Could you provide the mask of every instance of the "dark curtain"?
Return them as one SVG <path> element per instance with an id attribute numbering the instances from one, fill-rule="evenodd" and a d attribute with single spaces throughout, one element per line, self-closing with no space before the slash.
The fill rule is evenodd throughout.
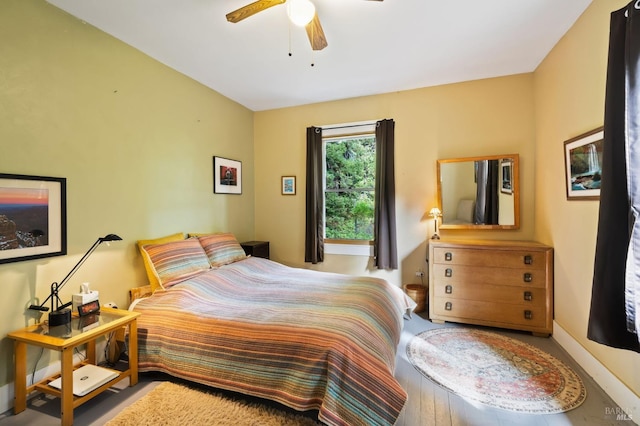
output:
<path id="1" fill-rule="evenodd" d="M 589 339 L 609 346 L 640 352 L 637 332 L 636 305 L 635 295 L 640 292 L 640 253 L 637 247 L 640 241 L 637 217 L 640 206 L 640 148 L 639 143 L 640 95 L 638 65 L 640 58 L 640 2 L 634 0 L 624 8 L 611 14 L 609 50 L 606 87 L 602 176 L 599 214 L 590 315 L 587 334 Z"/>
<path id="2" fill-rule="evenodd" d="M 474 224 L 498 224 L 498 206 L 499 164 L 498 160 L 483 160 L 481 161 L 476 161 L 476 178 L 477 182 L 476 201 L 474 215 Z"/>
<path id="3" fill-rule="evenodd" d="M 322 129 L 317 127 L 309 127 L 307 130 L 307 153 L 306 176 L 306 218 L 305 241 L 305 262 L 310 262 L 314 264 L 324 261 L 324 227 L 323 222 L 324 212 L 323 175 L 323 156 Z"/>
<path id="4" fill-rule="evenodd" d="M 376 122 L 376 177 L 375 200 L 374 233 L 374 261 L 377 269 L 397 269 L 398 265 L 395 208 L 395 183 L 394 160 L 394 132 L 395 122 L 389 119 Z"/>

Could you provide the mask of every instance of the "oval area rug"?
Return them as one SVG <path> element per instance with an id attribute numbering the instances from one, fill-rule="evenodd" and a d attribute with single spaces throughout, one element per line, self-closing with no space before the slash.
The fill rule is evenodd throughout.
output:
<path id="1" fill-rule="evenodd" d="M 495 333 L 480 330 L 460 328 L 443 328 L 423 332 L 412 338 L 407 347 L 407 354 L 410 361 L 423 375 L 458 395 L 493 407 L 521 413 L 540 414 L 552 414 L 567 411 L 579 406 L 586 399 L 586 391 L 582 380 L 570 367 L 551 355 L 527 343 Z"/>

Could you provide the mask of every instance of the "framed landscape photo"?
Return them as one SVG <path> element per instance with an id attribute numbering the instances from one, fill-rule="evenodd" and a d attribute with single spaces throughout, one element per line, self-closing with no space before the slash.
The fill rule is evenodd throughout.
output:
<path id="1" fill-rule="evenodd" d="M 0 264 L 63 255 L 67 253 L 66 218 L 66 178 L 61 178 L 6 174 L 0 174 Z"/>
<path id="2" fill-rule="evenodd" d="M 281 188 L 282 194 L 283 195 L 295 195 L 296 193 L 296 177 L 294 176 L 282 176 Z"/>
<path id="3" fill-rule="evenodd" d="M 501 187 L 500 189 L 502 193 L 511 194 L 513 193 L 513 162 L 507 159 L 503 159 L 500 163 L 501 175 Z"/>
<path id="4" fill-rule="evenodd" d="M 242 163 L 239 161 L 229 159 L 221 157 L 213 156 L 213 163 L 214 193 L 227 194 L 242 194 Z"/>
<path id="5" fill-rule="evenodd" d="M 604 135 L 603 126 L 580 135 L 564 142 L 565 172 L 565 181 L 567 197 L 568 200 L 598 200 L 600 196 L 601 175 L 602 167 L 603 137 Z"/>

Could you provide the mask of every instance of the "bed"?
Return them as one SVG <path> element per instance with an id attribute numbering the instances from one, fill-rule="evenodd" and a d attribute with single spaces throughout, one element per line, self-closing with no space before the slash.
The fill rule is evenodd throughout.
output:
<path id="1" fill-rule="evenodd" d="M 176 377 L 223 389 L 276 401 L 299 411 L 318 410 L 318 419 L 329 425 L 394 425 L 408 396 L 393 376 L 396 351 L 403 325 L 403 317 L 416 306 L 399 288 L 382 280 L 370 277 L 357 277 L 293 268 L 265 259 L 246 256 L 232 234 L 220 233 L 161 243 L 138 242 L 149 272 L 153 294 L 135 300 L 129 308 L 142 314 L 138 319 L 139 371 L 160 371 Z"/>

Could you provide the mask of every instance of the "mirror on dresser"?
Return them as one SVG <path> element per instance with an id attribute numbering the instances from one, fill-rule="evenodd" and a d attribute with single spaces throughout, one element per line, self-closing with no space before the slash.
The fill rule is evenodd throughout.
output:
<path id="1" fill-rule="evenodd" d="M 518 154 L 499 155 L 443 159 L 437 161 L 437 190 L 438 202 L 442 215 L 441 229 L 518 229 L 520 220 L 519 213 L 520 196 L 519 191 L 519 158 Z"/>

